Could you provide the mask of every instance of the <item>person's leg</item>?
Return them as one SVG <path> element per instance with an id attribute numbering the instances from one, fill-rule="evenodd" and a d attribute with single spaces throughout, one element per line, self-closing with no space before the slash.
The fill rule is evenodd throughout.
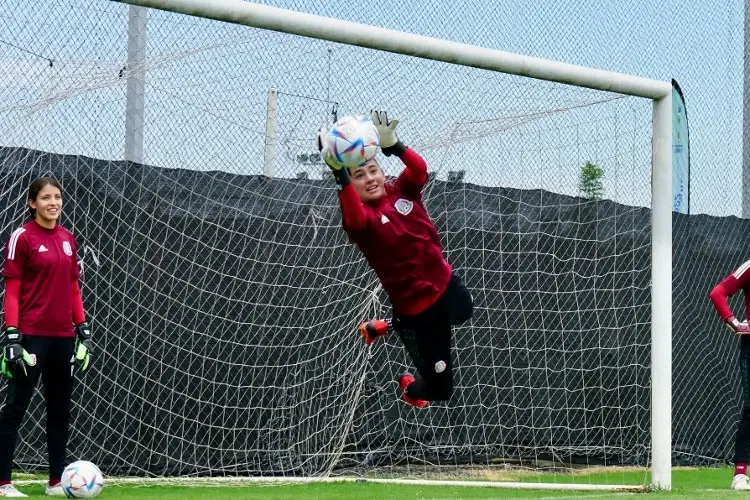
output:
<path id="1" fill-rule="evenodd" d="M 409 318 L 405 321 L 400 318 L 394 318 L 392 324 L 394 329 L 398 334 L 407 353 L 417 371 L 417 377 L 423 369 L 423 363 L 415 329 L 409 326 Z M 411 397 L 406 391 L 407 387 L 417 382 L 411 372 L 402 373 L 398 378 L 398 382 L 403 395 L 403 399 L 409 404 L 421 408 L 427 405 L 427 401 L 416 397 Z"/>
<path id="2" fill-rule="evenodd" d="M 737 427 L 735 443 L 734 464 L 735 462 L 735 474 L 743 474 L 747 475 L 747 467 L 750 462 L 750 406 L 744 404 Z"/>
<path id="3" fill-rule="evenodd" d="M 19 431 L 35 389 L 41 371 L 46 362 L 46 347 L 43 342 L 44 338 L 27 335 L 23 337 L 21 344 L 26 351 L 37 356 L 37 362 L 35 366 L 27 366 L 27 377 L 9 379 L 5 402 L 0 412 L 0 485 L 9 484 L 11 480 L 11 473 L 13 457 L 17 443 Z"/>
<path id="4" fill-rule="evenodd" d="M 394 327 L 398 333 L 417 370 L 417 377 L 406 389 L 405 394 L 413 399 L 432 401 L 443 401 L 449 399 L 453 391 L 452 330 L 450 323 L 450 310 L 447 304 L 448 294 L 446 293 L 430 308 L 419 315 L 400 318 L 394 323 Z"/>
<path id="5" fill-rule="evenodd" d="M 68 441 L 71 400 L 74 382 L 73 372 L 74 352 L 74 338 L 49 338 L 50 346 L 47 362 L 42 373 L 42 378 L 46 408 L 46 435 L 49 458 L 49 481 L 52 486 L 59 482 L 67 460 L 66 450 Z"/>
<path id="6" fill-rule="evenodd" d="M 445 401 L 449 400 L 453 392 L 452 334 L 452 327 L 446 322 L 441 323 L 435 323 L 423 329 L 416 330 L 416 342 L 418 347 L 420 362 L 418 368 L 418 376 L 415 381 L 406 388 L 406 392 L 410 397 L 430 401 Z"/>
<path id="7" fill-rule="evenodd" d="M 415 319 L 414 324 L 415 342 L 420 362 L 418 366 L 419 376 L 406 390 L 410 396 L 431 401 L 445 401 L 450 399 L 453 391 L 453 366 L 452 355 L 453 339 L 451 325 L 459 325 L 473 316 L 473 297 L 458 275 L 454 273 L 446 291 L 436 304 Z"/>

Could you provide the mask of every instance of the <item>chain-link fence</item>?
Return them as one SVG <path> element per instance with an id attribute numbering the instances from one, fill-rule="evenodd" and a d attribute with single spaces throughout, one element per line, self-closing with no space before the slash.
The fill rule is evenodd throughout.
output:
<path id="1" fill-rule="evenodd" d="M 363 53 L 344 46 L 254 30 L 238 26 L 151 11 L 147 26 L 145 60 L 128 69 L 128 6 L 97 2 L 51 1 L 39 10 L 34 2 L 7 1 L 2 10 L 2 99 L 4 143 L 110 159 L 123 158 L 125 143 L 125 90 L 128 77 L 145 76 L 144 162 L 174 167 L 170 140 L 195 149 L 186 168 L 215 169 L 244 173 L 262 152 L 252 148 L 265 133 L 266 90 L 258 84 L 270 80 L 280 93 L 280 106 L 294 107 L 296 113 L 279 114 L 291 123 L 280 125 L 280 170 L 297 170 L 298 153 L 311 149 L 310 131 L 329 118 L 335 102 L 340 113 L 363 112 L 358 103 L 387 105 L 404 117 L 412 137 L 432 138 L 432 134 L 468 117 L 507 120 L 511 117 L 577 105 L 576 99 L 561 98 L 564 86 L 549 90 L 533 80 L 509 91 L 515 94 L 491 102 L 483 92 L 510 89 L 480 81 L 458 94 L 451 79 L 430 77 L 431 63 L 371 51 Z M 309 1 L 275 2 L 276 6 L 572 63 L 665 80 L 675 78 L 685 92 L 690 123 L 691 171 L 691 213 L 740 216 L 741 206 L 743 6 L 739 0 L 690 4 L 643 1 L 626 5 L 599 5 L 565 1 L 508 5 L 501 9 L 469 1 L 426 7 L 416 2 L 401 2 L 397 7 L 374 4 L 353 9 L 346 3 Z M 434 118 L 443 124 L 424 123 L 414 98 L 425 84 L 444 88 L 435 107 L 451 110 Z M 394 68 L 412 67 L 411 79 L 394 75 Z M 224 153 L 206 158 L 205 143 Z M 168 115 L 162 109 L 179 114 L 179 127 Z M 215 124 L 196 118 L 212 112 Z M 605 177 L 617 167 L 603 162 Z M 22 113 L 39 110 L 31 123 Z"/>

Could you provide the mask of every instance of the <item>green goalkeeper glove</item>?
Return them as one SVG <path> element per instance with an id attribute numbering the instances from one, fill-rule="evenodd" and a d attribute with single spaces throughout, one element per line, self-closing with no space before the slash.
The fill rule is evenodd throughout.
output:
<path id="1" fill-rule="evenodd" d="M 77 368 L 81 373 L 85 373 L 88 369 L 90 365 L 91 355 L 93 351 L 93 345 L 91 341 L 91 333 L 88 323 L 84 322 L 76 326 L 75 360 Z"/>
<path id="2" fill-rule="evenodd" d="M 398 138 L 396 134 L 396 128 L 400 121 L 396 118 L 389 121 L 386 110 L 371 110 L 371 117 L 373 122 L 377 129 L 380 139 L 380 143 L 381 149 L 384 155 L 389 156 L 393 154 L 400 156 L 405 152 L 406 147 Z"/>
<path id="3" fill-rule="evenodd" d="M 331 170 L 334 178 L 340 190 L 350 183 L 350 177 L 349 170 L 341 164 L 337 162 L 333 155 L 328 148 L 324 139 L 328 132 L 325 127 L 321 127 L 318 133 L 317 139 L 318 143 L 318 148 L 324 161 Z"/>
<path id="4" fill-rule="evenodd" d="M 36 363 L 36 356 L 27 352 L 21 345 L 21 341 L 23 337 L 22 333 L 15 327 L 8 327 L 0 338 L 0 348 L 2 348 L 2 357 L 0 360 L 0 374 L 5 377 L 11 379 L 26 377 L 28 373 L 26 366 L 34 366 Z"/>

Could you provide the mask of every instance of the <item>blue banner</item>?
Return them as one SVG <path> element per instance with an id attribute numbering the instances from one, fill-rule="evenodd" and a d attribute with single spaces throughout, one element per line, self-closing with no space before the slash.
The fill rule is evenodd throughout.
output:
<path id="1" fill-rule="evenodd" d="M 676 81 L 672 80 L 673 89 L 672 93 L 673 105 L 672 111 L 673 157 L 672 170 L 673 212 L 689 214 L 690 173 L 689 136 L 687 115 L 683 93 Z"/>

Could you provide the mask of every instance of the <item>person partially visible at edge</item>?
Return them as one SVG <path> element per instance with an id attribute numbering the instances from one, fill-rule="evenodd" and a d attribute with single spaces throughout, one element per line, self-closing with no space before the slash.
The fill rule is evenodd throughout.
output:
<path id="1" fill-rule="evenodd" d="M 750 310 L 750 260 L 740 266 L 714 286 L 709 293 L 709 297 L 718 315 L 728 329 L 737 335 L 739 340 L 739 363 L 743 404 L 735 437 L 734 466 L 734 473 L 731 485 L 731 489 L 750 491 L 750 480 L 747 473 L 748 464 L 750 460 L 750 327 L 747 320 L 739 321 L 729 306 L 728 298 L 742 290 L 744 297 L 746 319 Z"/>

